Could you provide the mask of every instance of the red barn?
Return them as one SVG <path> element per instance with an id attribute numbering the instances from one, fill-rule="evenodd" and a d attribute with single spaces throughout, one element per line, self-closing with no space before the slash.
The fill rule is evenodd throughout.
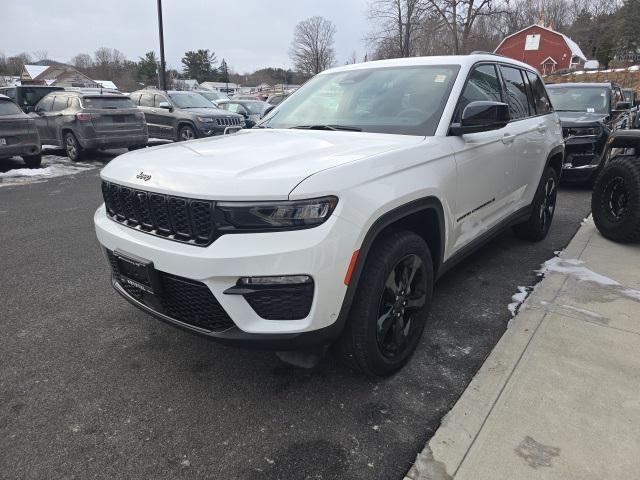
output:
<path id="1" fill-rule="evenodd" d="M 562 69 L 575 69 L 583 65 L 587 59 L 578 45 L 567 36 L 548 27 L 540 25 L 532 25 L 505 38 L 495 49 L 495 53 L 527 63 L 544 75 Z"/>

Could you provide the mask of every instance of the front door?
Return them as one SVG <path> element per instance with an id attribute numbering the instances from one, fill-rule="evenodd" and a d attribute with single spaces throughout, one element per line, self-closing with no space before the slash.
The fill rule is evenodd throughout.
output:
<path id="1" fill-rule="evenodd" d="M 489 230 L 507 215 L 510 201 L 514 188 L 515 158 L 515 137 L 508 124 L 505 128 L 489 131 L 448 137 L 455 156 L 457 171 L 457 184 L 454 225 L 454 252 L 460 250 L 471 241 Z M 465 106 L 474 101 L 503 101 L 503 93 L 495 64 L 480 64 L 472 70 L 460 99 L 456 112 L 454 122 L 459 122 Z"/>
<path id="2" fill-rule="evenodd" d="M 160 131 L 161 138 L 165 138 L 175 140 L 177 137 L 177 132 L 175 128 L 176 121 L 173 111 L 166 108 L 160 108 L 160 103 L 172 104 L 168 97 L 163 94 L 156 94 L 154 98 L 154 114 L 157 121 L 157 125 Z"/>

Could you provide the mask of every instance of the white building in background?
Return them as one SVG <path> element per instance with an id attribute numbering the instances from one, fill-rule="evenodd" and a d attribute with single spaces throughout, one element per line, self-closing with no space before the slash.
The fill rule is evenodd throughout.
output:
<path id="1" fill-rule="evenodd" d="M 199 85 L 201 89 L 220 92 L 225 93 L 228 95 L 234 95 L 240 91 L 241 85 L 235 83 L 219 82 L 203 82 Z"/>

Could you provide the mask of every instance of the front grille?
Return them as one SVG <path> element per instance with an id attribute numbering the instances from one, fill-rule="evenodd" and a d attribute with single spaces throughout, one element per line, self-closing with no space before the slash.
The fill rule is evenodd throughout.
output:
<path id="1" fill-rule="evenodd" d="M 262 288 L 243 295 L 245 299 L 257 314 L 262 318 L 270 320 L 296 320 L 305 318 L 309 314 L 313 300 L 314 286 L 313 282 L 308 284 L 286 285 L 282 285 L 275 287 Z"/>
<path id="2" fill-rule="evenodd" d="M 116 258 L 111 251 L 107 251 L 107 255 L 116 280 L 121 287 L 132 297 L 146 306 L 175 320 L 212 332 L 221 332 L 236 326 L 229 316 L 206 285 L 200 282 L 156 270 L 159 278 L 159 291 L 153 296 L 130 284 L 120 280 L 120 271 Z"/>
<path id="3" fill-rule="evenodd" d="M 172 196 L 135 189 L 103 181 L 102 190 L 108 217 L 124 225 L 152 234 L 182 242 L 202 246 L 210 245 L 214 241 L 214 236 L 213 201 Z"/>
<path id="4" fill-rule="evenodd" d="M 218 118 L 216 119 L 217 125 L 222 126 L 237 126 L 241 125 L 241 118 L 237 117 L 232 117 L 230 118 Z"/>

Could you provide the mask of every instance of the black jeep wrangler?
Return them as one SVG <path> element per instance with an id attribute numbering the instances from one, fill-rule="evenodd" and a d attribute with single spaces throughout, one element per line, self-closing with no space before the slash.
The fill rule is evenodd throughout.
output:
<path id="1" fill-rule="evenodd" d="M 604 156 L 606 142 L 612 132 L 631 128 L 631 104 L 625 100 L 620 86 L 612 82 L 604 83 L 580 83 L 548 84 L 547 89 L 554 109 L 560 117 L 565 139 L 565 157 L 562 176 L 563 180 L 592 184 L 607 160 Z M 612 155 L 618 152 L 608 150 Z"/>

